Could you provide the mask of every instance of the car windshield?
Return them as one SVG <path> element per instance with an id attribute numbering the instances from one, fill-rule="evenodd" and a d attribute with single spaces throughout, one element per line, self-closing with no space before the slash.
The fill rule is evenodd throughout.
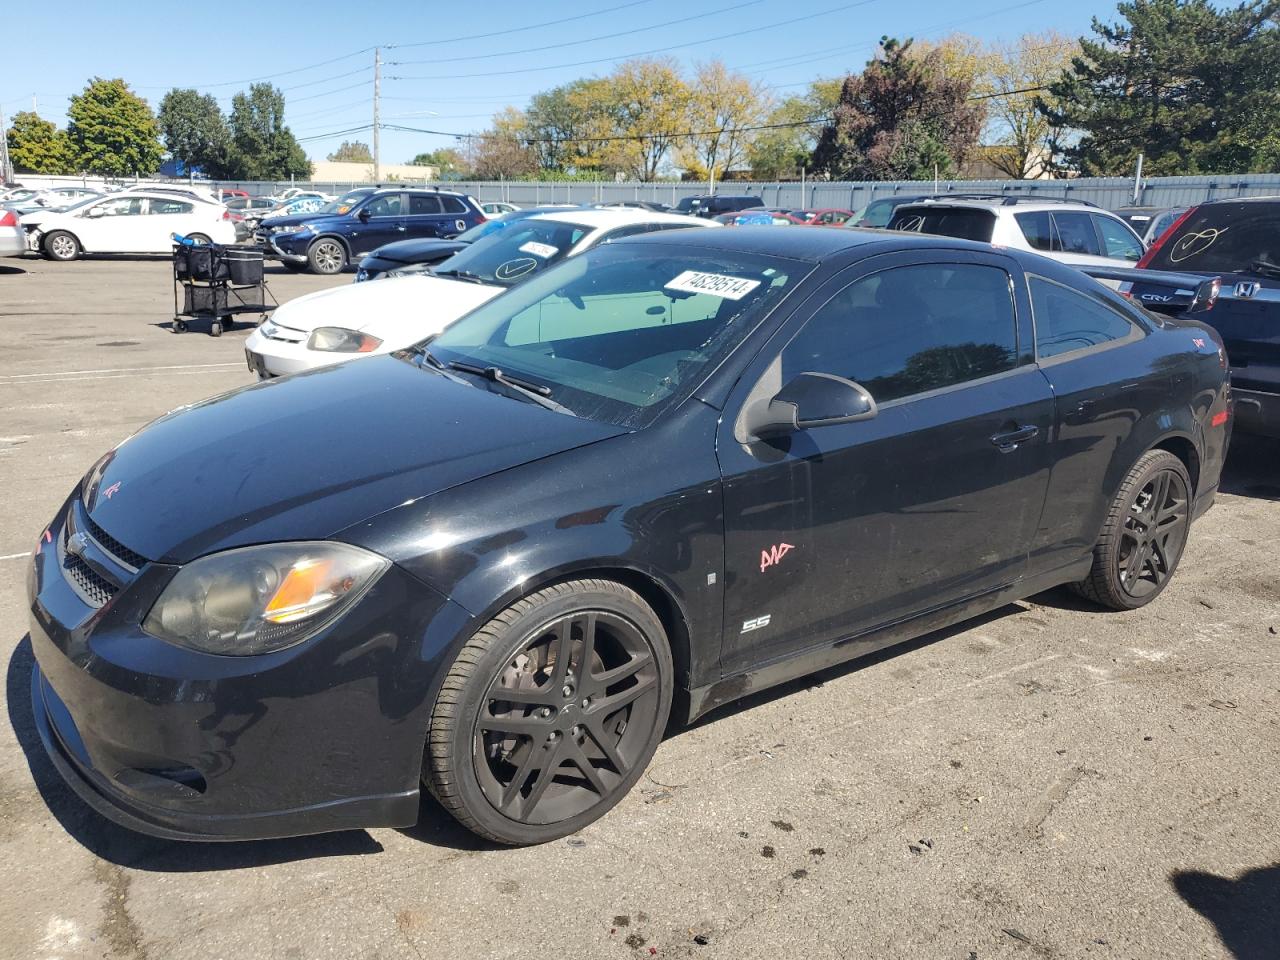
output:
<path id="1" fill-rule="evenodd" d="M 680 199 L 677 205 L 676 210 L 680 212 L 686 213 L 695 208 L 701 206 L 701 202 L 700 198 L 689 197 L 685 197 Z"/>
<path id="2" fill-rule="evenodd" d="M 353 190 L 326 204 L 317 212 L 327 214 L 344 214 L 351 210 L 359 201 L 374 191 L 371 187 Z"/>
<path id="3" fill-rule="evenodd" d="M 483 223 L 469 229 L 458 235 L 455 239 L 468 244 L 487 236 L 499 232 L 519 221 L 495 220 L 488 220 Z"/>
<path id="4" fill-rule="evenodd" d="M 643 427 L 686 397 L 811 268 L 810 264 L 781 258 L 658 243 L 601 245 L 564 262 L 486 303 L 427 342 L 426 347 L 439 362 L 499 368 L 505 375 L 548 387 L 550 397 L 577 416 L 633 428 Z M 417 354 L 406 350 L 401 357 L 411 361 Z"/>
<path id="5" fill-rule="evenodd" d="M 856 225 L 882 228 L 887 226 L 893 217 L 895 210 L 905 202 L 901 199 L 887 198 L 873 201 L 848 221 L 850 225 Z"/>
<path id="6" fill-rule="evenodd" d="M 948 207 L 903 207 L 896 211 L 888 224 L 888 229 L 893 230 L 931 234 L 985 242 L 991 242 L 995 223 L 995 215 L 986 210 Z"/>
<path id="7" fill-rule="evenodd" d="M 576 244 L 595 228 L 553 219 L 532 218 L 511 223 L 471 244 L 435 271 L 437 275 L 461 277 L 503 286 L 511 286 L 563 259 Z"/>
<path id="8" fill-rule="evenodd" d="M 1147 265 L 1150 269 L 1248 275 L 1265 280 L 1280 280 L 1280 202 L 1237 201 L 1202 205 L 1181 222 L 1176 231 L 1165 238 Z"/>

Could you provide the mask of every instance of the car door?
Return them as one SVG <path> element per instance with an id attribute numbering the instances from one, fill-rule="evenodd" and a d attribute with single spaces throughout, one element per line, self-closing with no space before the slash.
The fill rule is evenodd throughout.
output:
<path id="1" fill-rule="evenodd" d="M 145 217 L 145 198 L 136 196 L 110 198 L 91 206 L 81 213 L 77 234 L 85 251 L 95 253 L 131 253 L 144 251 L 146 230 Z"/>
<path id="2" fill-rule="evenodd" d="M 350 242 L 353 256 L 363 256 L 381 245 L 408 237 L 404 198 L 402 193 L 383 193 L 370 198 L 358 213 L 358 225 L 351 231 Z"/>
<path id="3" fill-rule="evenodd" d="M 173 233 L 184 236 L 191 233 L 203 232 L 207 234 L 209 227 L 207 220 L 211 218 L 211 214 L 207 215 L 202 223 L 200 217 L 195 215 L 195 203 L 177 198 L 151 197 L 147 203 L 147 212 L 143 220 L 146 227 L 145 242 L 147 246 L 145 252 L 166 253 L 173 247 Z"/>
<path id="4" fill-rule="evenodd" d="M 1126 456 L 1133 429 L 1143 412 L 1167 405 L 1172 375 L 1148 345 L 1146 332 L 1118 296 L 1100 287 L 1088 292 L 1044 276 L 1027 276 L 1034 316 L 1037 362 L 1055 393 L 1057 409 L 1053 434 L 1055 454 L 1043 518 L 1032 553 L 1033 572 L 1052 569 L 1085 555 L 1094 545 L 1111 499 L 1138 452 Z"/>
<path id="5" fill-rule="evenodd" d="M 730 672 L 802 649 L 863 634 L 877 627 L 998 588 L 1022 576 L 1047 487 L 1053 403 L 1050 387 L 1031 361 L 1029 308 L 1020 270 L 1012 259 L 993 253 L 930 251 L 878 257 L 848 269 L 825 284 L 761 353 L 732 396 L 718 436 L 726 519 L 725 668 Z M 741 411 L 807 371 L 859 381 L 877 399 L 878 413 L 870 420 L 801 430 L 782 440 L 756 441 L 742 434 Z"/>

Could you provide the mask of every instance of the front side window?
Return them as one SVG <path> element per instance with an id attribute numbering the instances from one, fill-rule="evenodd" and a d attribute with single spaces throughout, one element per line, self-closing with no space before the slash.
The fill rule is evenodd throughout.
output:
<path id="1" fill-rule="evenodd" d="M 1052 216 L 1056 237 L 1055 250 L 1068 253 L 1099 256 L 1101 252 L 1097 240 L 1092 217 L 1086 213 L 1068 212 L 1054 212 Z"/>
<path id="2" fill-rule="evenodd" d="M 1144 252 L 1142 245 L 1120 221 L 1107 216 L 1095 215 L 1095 220 L 1104 245 L 1104 255 L 1110 258 L 1137 262 Z"/>
<path id="3" fill-rule="evenodd" d="M 380 217 L 398 216 L 401 212 L 401 194 L 391 194 L 377 197 L 373 199 L 363 208 L 371 218 Z"/>
<path id="4" fill-rule="evenodd" d="M 554 400 L 568 407 L 577 416 L 632 427 L 642 427 L 682 400 L 812 268 L 810 264 L 779 258 L 656 244 L 634 245 L 604 244 L 569 259 L 479 307 L 428 342 L 429 349 L 440 361 L 499 367 L 505 374 L 547 385 Z"/>
<path id="5" fill-rule="evenodd" d="M 93 209 L 102 211 L 102 216 L 110 217 L 117 216 L 132 216 L 141 215 L 143 210 L 143 198 L 134 197 L 130 198 L 114 198 L 104 202 Z"/>
<path id="6" fill-rule="evenodd" d="M 804 372 L 828 373 L 858 382 L 881 403 L 977 379 L 1013 369 L 1017 364 L 1017 334 L 1010 276 L 998 267 L 971 264 L 939 263 L 891 268 L 853 282 L 820 308 L 782 353 L 783 383 Z"/>
<path id="7" fill-rule="evenodd" d="M 1040 360 L 1137 336 L 1140 329 L 1116 309 L 1099 300 L 1064 285 L 1038 277 L 1031 277 L 1029 282 L 1036 332 L 1037 355 Z"/>

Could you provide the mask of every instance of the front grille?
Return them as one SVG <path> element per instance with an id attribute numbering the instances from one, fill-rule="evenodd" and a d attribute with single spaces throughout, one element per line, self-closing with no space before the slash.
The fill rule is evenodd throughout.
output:
<path id="1" fill-rule="evenodd" d="M 98 574 L 81 558 L 73 554 L 66 554 L 63 558 L 63 567 L 69 581 L 81 596 L 94 607 L 101 607 L 115 596 L 119 588 Z"/>
<path id="2" fill-rule="evenodd" d="M 106 551 L 129 567 L 138 569 L 147 563 L 148 559 L 127 547 L 111 536 L 96 523 L 86 512 L 81 514 L 86 532 Z"/>

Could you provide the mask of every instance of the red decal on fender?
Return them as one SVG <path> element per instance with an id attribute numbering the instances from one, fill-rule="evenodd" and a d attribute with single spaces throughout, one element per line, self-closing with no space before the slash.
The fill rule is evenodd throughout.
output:
<path id="1" fill-rule="evenodd" d="M 101 492 L 106 499 L 110 500 L 114 494 L 120 489 L 121 483 L 117 481 Z"/>
<path id="2" fill-rule="evenodd" d="M 769 567 L 778 564 L 785 555 L 790 551 L 794 549 L 794 546 L 786 543 L 782 543 L 771 546 L 769 549 L 762 551 L 760 569 L 762 573 Z"/>

